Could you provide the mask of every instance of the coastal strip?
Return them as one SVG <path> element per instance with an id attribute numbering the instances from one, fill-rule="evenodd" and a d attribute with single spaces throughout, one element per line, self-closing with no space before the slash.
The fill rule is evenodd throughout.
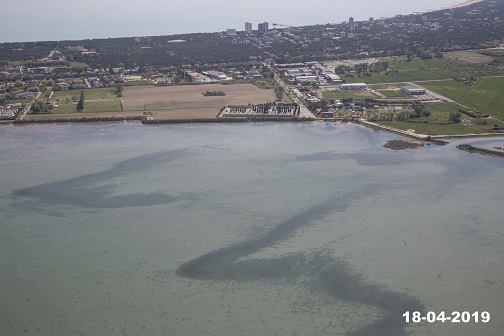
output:
<path id="1" fill-rule="evenodd" d="M 114 117 L 91 117 L 69 118 L 26 119 L 11 121 L 5 121 L 0 124 L 12 124 L 16 125 L 37 124 L 89 123 L 110 122 L 140 122 L 145 125 L 179 124 L 196 123 L 236 123 L 259 122 L 304 122 L 323 121 L 319 119 L 304 117 L 277 117 L 273 116 L 267 117 L 261 117 L 253 116 L 234 118 L 203 118 L 181 119 L 151 119 L 145 116 L 130 116 Z M 447 139 L 477 138 L 492 137 L 503 137 L 504 133 L 463 134 L 453 135 L 435 135 L 417 134 L 412 132 L 390 127 L 367 121 L 361 119 L 352 121 L 351 122 L 377 130 L 399 135 L 424 142 L 427 142 L 439 145 L 445 145 L 449 143 Z"/>
<path id="2" fill-rule="evenodd" d="M 481 2 L 483 0 L 470 0 L 463 2 L 459 4 L 458 4 L 448 7 L 450 9 L 460 8 L 465 7 Z"/>
<path id="3" fill-rule="evenodd" d="M 16 120 L 10 123 L 17 125 L 30 124 L 63 123 L 83 123 L 106 122 L 131 121 L 139 121 L 146 125 L 165 124 L 196 123 L 231 123 L 254 122 L 306 122 L 317 121 L 313 118 L 299 117 L 254 117 L 232 118 L 204 118 L 182 119 L 149 119 L 143 116 L 127 116 L 125 117 L 94 117 L 88 118 L 84 117 L 78 118 L 65 118 L 31 119 Z"/>

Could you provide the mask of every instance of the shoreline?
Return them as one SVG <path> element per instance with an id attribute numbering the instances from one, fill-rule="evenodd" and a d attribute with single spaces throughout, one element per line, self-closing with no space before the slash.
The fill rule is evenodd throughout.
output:
<path id="1" fill-rule="evenodd" d="M 205 118 L 183 119 L 149 119 L 144 116 L 127 116 L 123 117 L 99 117 L 85 118 L 87 117 L 75 118 L 45 119 L 26 119 L 0 123 L 0 125 L 12 125 L 17 126 L 33 124 L 53 124 L 76 123 L 90 123 L 113 122 L 139 122 L 145 125 L 181 124 L 202 123 L 235 123 L 258 122 L 313 122 L 315 121 L 326 122 L 326 120 L 294 117 L 288 118 L 284 117 L 280 118 L 269 117 L 269 118 L 254 117 L 232 118 Z M 363 120 L 356 121 L 347 121 L 357 125 L 361 125 L 369 128 L 406 137 L 411 139 L 443 145 L 450 143 L 444 140 L 455 139 L 497 137 L 503 137 L 504 133 L 461 134 L 451 135 L 434 135 L 418 134 L 386 126 Z"/>
<path id="2" fill-rule="evenodd" d="M 482 0 L 470 0 L 466 1 L 456 5 L 450 6 L 446 9 L 453 9 L 465 7 L 478 3 L 484 1 Z"/>

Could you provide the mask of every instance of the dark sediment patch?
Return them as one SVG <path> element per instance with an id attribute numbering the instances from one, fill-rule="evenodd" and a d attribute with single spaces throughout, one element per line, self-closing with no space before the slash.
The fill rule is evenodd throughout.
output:
<path id="1" fill-rule="evenodd" d="M 331 160 L 336 160 L 343 159 L 345 158 L 344 154 L 330 151 L 326 151 L 328 152 L 322 152 L 297 156 L 295 160 L 302 161 L 312 161 Z"/>
<path id="2" fill-rule="evenodd" d="M 140 193 L 121 195 L 114 195 L 114 187 L 111 180 L 131 173 L 144 171 L 154 166 L 172 161 L 180 158 L 187 157 L 194 154 L 189 150 L 173 150 L 175 151 L 158 152 L 135 157 L 115 164 L 112 168 L 95 173 L 74 178 L 55 182 L 38 185 L 18 190 L 15 190 L 11 193 L 16 196 L 36 199 L 39 203 L 52 205 L 57 204 L 69 204 L 87 208 L 116 208 L 150 206 L 170 203 L 180 199 L 183 195 L 171 195 L 157 192 L 151 193 Z"/>
<path id="3" fill-rule="evenodd" d="M 382 154 L 360 153 L 352 153 L 346 155 L 351 158 L 356 160 L 360 165 L 365 166 L 384 166 L 395 165 L 399 164 L 404 163 L 404 157 L 397 156 L 392 154 Z"/>
<path id="4" fill-rule="evenodd" d="M 363 278 L 352 270 L 345 261 L 325 255 L 321 252 L 310 256 L 300 253 L 272 259 L 239 260 L 242 258 L 291 238 L 300 229 L 307 226 L 331 213 L 345 210 L 355 200 L 367 195 L 372 191 L 379 191 L 382 187 L 375 185 L 367 185 L 350 194 L 345 197 L 339 196 L 295 214 L 279 224 L 263 236 L 216 250 L 196 258 L 182 265 L 176 270 L 176 274 L 183 277 L 200 280 L 221 281 L 235 281 L 239 282 L 282 279 L 303 281 L 304 285 L 314 291 L 322 292 L 341 301 L 366 305 L 378 308 L 382 311 L 384 317 L 354 330 L 348 330 L 346 335 L 351 336 L 385 335 L 398 336 L 406 335 L 405 329 L 406 324 L 402 315 L 406 311 L 417 311 L 424 312 L 425 308 L 419 300 L 409 295 L 390 291 L 378 285 L 366 283 Z"/>
<path id="5" fill-rule="evenodd" d="M 408 149 L 414 149 L 425 146 L 423 145 L 425 144 L 420 143 L 404 141 L 405 140 L 389 140 L 383 147 L 395 150 Z"/>
<path id="6" fill-rule="evenodd" d="M 340 153 L 334 152 L 328 151 L 330 152 L 323 152 L 298 156 L 296 159 L 299 161 L 318 161 L 329 160 L 354 159 L 359 165 L 366 166 L 380 166 L 393 165 L 400 164 L 404 162 L 404 158 L 395 155 L 387 154 L 356 153 Z"/>

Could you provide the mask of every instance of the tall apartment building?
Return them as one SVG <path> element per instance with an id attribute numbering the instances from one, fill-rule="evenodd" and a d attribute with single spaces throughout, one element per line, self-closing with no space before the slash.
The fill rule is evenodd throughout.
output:
<path id="1" fill-rule="evenodd" d="M 268 32 L 269 28 L 269 23 L 267 22 L 262 22 L 264 23 L 259 23 L 258 25 L 258 29 L 259 33 L 266 34 Z"/>
<path id="2" fill-rule="evenodd" d="M 252 33 L 252 23 L 250 22 L 245 22 L 245 33 L 250 34 Z"/>

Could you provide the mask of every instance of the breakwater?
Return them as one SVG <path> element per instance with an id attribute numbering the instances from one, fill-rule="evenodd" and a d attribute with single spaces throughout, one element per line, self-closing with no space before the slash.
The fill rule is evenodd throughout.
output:
<path id="1" fill-rule="evenodd" d="M 475 153 L 494 156 L 504 158 L 504 152 L 500 151 L 496 151 L 473 146 L 468 144 L 462 144 L 457 146 L 457 149 L 469 152 L 470 153 Z"/>

